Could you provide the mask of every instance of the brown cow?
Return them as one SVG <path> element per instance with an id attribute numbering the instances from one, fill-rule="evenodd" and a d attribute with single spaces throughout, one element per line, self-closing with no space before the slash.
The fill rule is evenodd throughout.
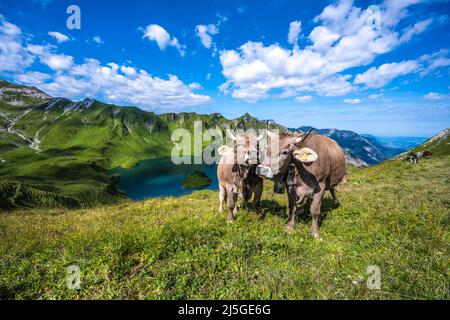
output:
<path id="1" fill-rule="evenodd" d="M 253 206 L 258 210 L 260 206 L 260 201 L 263 189 L 263 179 L 255 174 L 258 161 L 258 141 L 262 138 L 261 134 L 258 138 L 256 134 L 250 133 L 235 136 L 228 132 L 228 136 L 235 141 L 235 147 L 223 146 L 219 147 L 219 154 L 222 156 L 218 165 L 217 172 L 219 187 L 219 204 L 220 202 L 219 212 L 223 213 L 223 203 L 226 199 L 229 212 L 227 222 L 233 222 L 237 210 L 237 196 L 239 195 L 246 205 L 253 195 Z"/>
<path id="2" fill-rule="evenodd" d="M 431 158 L 433 154 L 432 151 L 426 150 L 424 151 L 423 152 L 423 157 L 427 158 L 425 159 L 429 159 Z"/>
<path id="3" fill-rule="evenodd" d="M 308 133 L 297 136 L 284 133 L 276 134 L 268 132 L 270 140 L 265 153 L 265 159 L 257 169 L 257 175 L 274 180 L 276 185 L 280 185 L 283 181 L 288 190 L 289 208 L 291 218 L 287 226 L 288 230 L 293 230 L 296 222 L 295 214 L 297 209 L 307 197 L 312 197 L 310 209 L 312 217 L 312 235 L 315 239 L 319 239 L 319 227 L 318 222 L 320 214 L 322 201 L 326 190 L 330 190 L 336 201 L 334 189 L 340 182 L 344 182 L 348 176 L 345 163 L 345 153 L 334 140 L 321 135 Z"/>

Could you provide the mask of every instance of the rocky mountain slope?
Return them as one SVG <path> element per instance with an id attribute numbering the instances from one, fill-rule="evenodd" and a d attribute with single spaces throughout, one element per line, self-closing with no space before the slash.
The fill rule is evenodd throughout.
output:
<path id="1" fill-rule="evenodd" d="M 408 151 L 401 154 L 396 157 L 397 159 L 401 159 L 411 152 L 415 152 L 428 150 L 433 152 L 433 156 L 450 155 L 450 128 L 448 128 L 443 130 L 426 141 L 413 149 Z"/>
<path id="2" fill-rule="evenodd" d="M 121 107 L 90 99 L 74 102 L 64 98 L 53 98 L 35 88 L 17 85 L 2 81 L 0 85 L 0 176 L 3 181 L 3 194 L 12 194 L 6 203 L 17 205 L 27 202 L 33 192 L 44 197 L 43 203 L 53 203 L 53 194 L 69 196 L 68 203 L 72 204 L 81 199 L 83 203 L 88 202 L 96 202 L 99 197 L 109 199 L 114 190 L 114 183 L 107 171 L 118 166 L 127 167 L 135 166 L 141 160 L 169 156 L 173 147 L 171 136 L 174 129 L 183 128 L 193 132 L 195 121 L 201 120 L 204 128 L 217 128 L 223 132 L 228 128 L 263 128 L 267 125 L 248 114 L 236 119 L 227 119 L 220 114 L 170 113 L 159 115 L 133 107 Z M 272 127 L 284 129 L 274 123 Z"/>
<path id="3" fill-rule="evenodd" d="M 228 119 L 219 114 L 175 113 L 157 114 L 134 107 L 121 107 L 90 99 L 74 102 L 64 98 L 54 98 L 33 87 L 27 87 L 0 81 L 0 201 L 4 207 L 13 207 L 31 204 L 31 206 L 52 206 L 56 203 L 62 203 L 66 206 L 78 206 L 109 202 L 124 198 L 115 188 L 116 179 L 108 171 L 114 167 L 133 167 L 141 160 L 169 156 L 173 146 L 171 139 L 172 132 L 180 127 L 193 132 L 195 121 L 202 121 L 204 129 L 217 128 L 223 132 L 228 128 L 248 129 L 253 128 L 266 128 L 266 123 L 253 117 L 248 113 L 236 119 Z M 398 154 L 398 150 L 385 147 L 370 137 L 364 137 L 350 131 L 331 129 L 316 129 L 316 131 L 335 139 L 347 152 L 347 162 L 359 167 L 377 163 Z M 273 122 L 269 127 L 283 130 L 287 129 Z M 301 127 L 302 131 L 310 127 Z"/>
<path id="4" fill-rule="evenodd" d="M 352 131 L 347 130 L 329 129 L 321 129 L 313 128 L 315 132 L 322 134 L 333 139 L 346 151 L 348 163 L 349 163 L 359 166 L 366 166 L 376 164 L 391 158 L 396 155 L 405 150 L 392 147 L 388 147 L 380 143 L 377 138 L 370 136 L 364 136 Z M 296 129 L 290 129 L 293 130 L 307 131 L 313 127 L 307 126 L 303 126 Z"/>

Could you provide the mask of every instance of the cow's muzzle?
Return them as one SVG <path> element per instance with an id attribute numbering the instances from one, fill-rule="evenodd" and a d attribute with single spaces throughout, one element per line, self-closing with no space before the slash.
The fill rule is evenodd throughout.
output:
<path id="1" fill-rule="evenodd" d="M 270 167 L 259 165 L 256 169 L 256 174 L 262 177 L 271 179 L 272 177 L 273 179 L 273 173 Z"/>
<path id="2" fill-rule="evenodd" d="M 249 165 L 253 165 L 258 164 L 258 150 L 254 149 L 250 150 L 249 150 L 246 152 L 244 160 L 245 164 Z"/>

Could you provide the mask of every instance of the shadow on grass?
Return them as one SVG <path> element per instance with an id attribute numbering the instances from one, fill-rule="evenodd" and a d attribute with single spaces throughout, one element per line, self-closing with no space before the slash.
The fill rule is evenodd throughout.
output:
<path id="1" fill-rule="evenodd" d="M 273 200 L 262 200 L 261 203 L 261 207 L 260 212 L 261 218 L 264 218 L 268 213 L 274 216 L 282 218 L 288 218 L 287 211 L 287 207 L 279 204 L 279 203 Z"/>
<path id="2" fill-rule="evenodd" d="M 277 202 L 272 200 L 262 200 L 261 203 L 260 217 L 263 219 L 268 214 L 284 219 L 288 219 L 289 217 L 287 213 L 287 207 L 281 205 Z M 322 199 L 321 213 L 319 221 L 319 225 L 321 225 L 323 220 L 325 220 L 330 212 L 336 209 L 340 206 L 339 202 L 335 202 L 333 199 L 327 198 Z M 299 207 L 296 213 L 297 217 L 297 222 L 310 223 L 312 218 L 310 212 L 311 199 L 306 199 L 302 206 Z"/>
<path id="3" fill-rule="evenodd" d="M 321 208 L 321 212 L 319 220 L 319 226 L 321 226 L 324 219 L 325 220 L 328 216 L 328 214 L 332 212 L 332 210 L 339 208 L 340 204 L 339 202 L 336 202 L 332 199 L 328 198 L 324 198 L 322 201 Z M 310 207 L 312 199 L 307 199 L 304 204 L 300 207 L 297 213 L 297 221 L 300 222 L 300 221 L 304 223 L 310 223 L 312 219 L 311 216 L 310 211 Z"/>

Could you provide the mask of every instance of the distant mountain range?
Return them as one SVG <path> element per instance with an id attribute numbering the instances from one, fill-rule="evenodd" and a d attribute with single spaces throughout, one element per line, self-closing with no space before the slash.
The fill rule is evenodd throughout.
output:
<path id="1" fill-rule="evenodd" d="M 27 202 L 32 194 L 40 194 L 40 205 L 50 205 L 56 196 L 64 195 L 67 204 L 102 202 L 120 197 L 114 190 L 114 180 L 108 172 L 115 167 L 131 167 L 146 159 L 170 156 L 173 145 L 171 138 L 172 132 L 180 127 L 193 132 L 195 120 L 201 120 L 204 128 L 217 128 L 224 132 L 228 128 L 265 128 L 266 124 L 247 114 L 235 119 L 227 119 L 218 113 L 206 115 L 193 113 L 169 113 L 157 115 L 152 112 L 147 112 L 135 107 L 121 107 L 90 99 L 74 102 L 64 98 L 53 98 L 36 88 L 18 85 L 0 80 L 0 180 L 4 185 L 0 187 L 0 194 L 13 194 L 15 203 Z M 285 129 L 277 124 L 271 124 L 271 128 Z M 15 191 L 22 188 L 21 196 L 17 196 Z"/>
<path id="2" fill-rule="evenodd" d="M 124 197 L 115 190 L 116 179 L 110 175 L 109 170 L 116 167 L 133 167 L 142 160 L 170 156 L 173 145 L 171 135 L 175 129 L 184 128 L 193 132 L 195 120 L 201 120 L 205 128 L 218 128 L 224 132 L 227 128 L 265 128 L 266 124 L 247 113 L 241 117 L 234 119 L 228 119 L 219 114 L 175 113 L 157 114 L 134 107 L 121 107 L 90 99 L 74 102 L 64 98 L 53 98 L 36 88 L 19 85 L 0 80 L 0 203 L 12 207 L 32 202 L 31 206 L 51 206 L 55 203 L 63 203 L 67 206 L 77 206 L 114 201 Z M 391 141 L 384 141 L 372 136 L 363 136 L 351 131 L 332 129 L 315 129 L 318 133 L 326 135 L 337 141 L 347 152 L 347 161 L 357 166 L 365 166 L 386 160 L 406 150 Z M 269 127 L 287 131 L 283 126 L 273 123 Z M 311 127 L 301 127 L 300 130 L 307 130 Z"/>
<path id="3" fill-rule="evenodd" d="M 380 143 L 386 147 L 396 149 L 409 150 L 419 145 L 428 139 L 425 137 L 413 137 L 397 136 L 387 137 L 375 136 L 366 134 L 362 134 L 362 136 L 369 137 L 373 138 L 379 141 L 379 143 Z"/>
<path id="4" fill-rule="evenodd" d="M 291 128 L 290 131 L 307 131 L 311 129 L 320 134 L 324 135 L 333 139 L 346 151 L 347 157 L 347 162 L 359 167 L 376 164 L 391 158 L 422 143 L 426 138 L 397 137 L 389 138 L 382 138 L 371 135 L 361 135 L 355 132 L 347 130 L 329 129 L 319 129 L 308 126 L 303 126 L 295 129 Z"/>

